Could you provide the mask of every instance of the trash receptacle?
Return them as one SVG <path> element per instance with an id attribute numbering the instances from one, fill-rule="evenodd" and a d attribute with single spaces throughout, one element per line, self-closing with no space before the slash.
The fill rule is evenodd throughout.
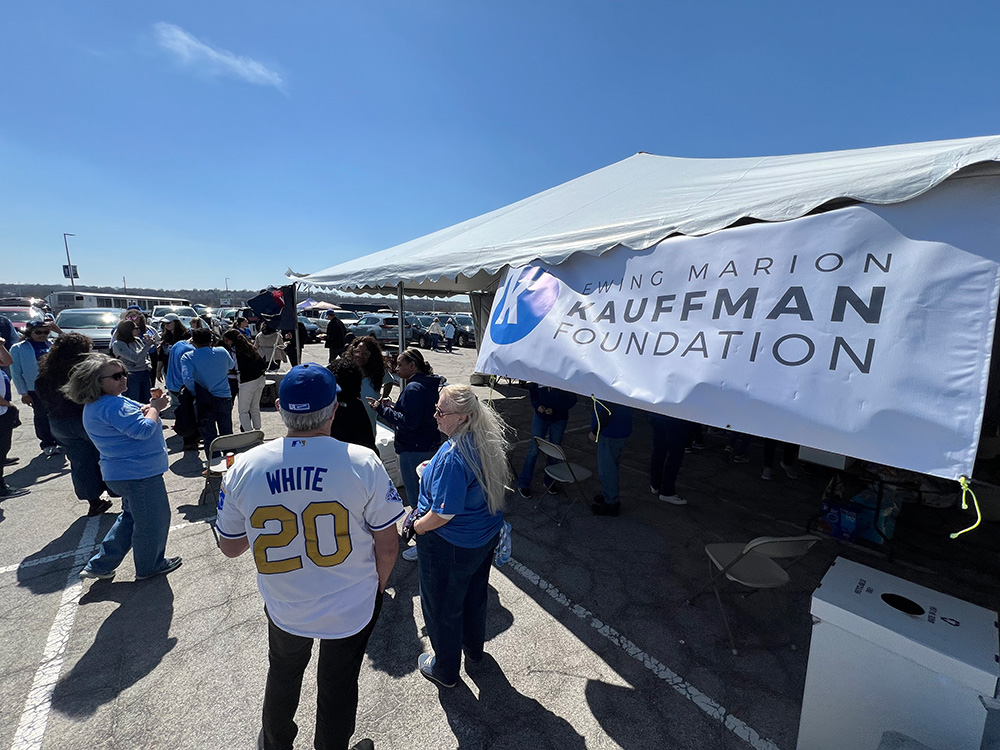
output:
<path id="1" fill-rule="evenodd" d="M 798 736 L 798 750 L 828 750 L 832 748 L 875 749 L 886 731 L 898 732 L 938 750 L 980 750 L 998 739 L 988 737 L 996 726 L 995 701 L 998 686 L 1000 642 L 996 613 L 851 561 L 837 557 L 812 598 L 813 627 Z"/>

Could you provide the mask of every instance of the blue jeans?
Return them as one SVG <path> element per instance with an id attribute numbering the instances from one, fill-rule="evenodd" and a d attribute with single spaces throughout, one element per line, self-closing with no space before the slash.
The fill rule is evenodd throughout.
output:
<path id="1" fill-rule="evenodd" d="M 97 501 L 107 488 L 103 480 L 99 463 L 100 455 L 98 450 L 84 428 L 82 418 L 53 418 L 49 419 L 52 433 L 69 458 L 71 475 L 75 494 L 80 500 Z"/>
<path id="2" fill-rule="evenodd" d="M 129 398 L 141 404 L 148 404 L 150 400 L 151 380 L 150 370 L 143 370 L 128 373 L 128 386 L 125 395 Z"/>
<path id="3" fill-rule="evenodd" d="M 455 546 L 433 531 L 417 537 L 421 605 L 428 634 L 435 656 L 434 674 L 446 683 L 457 683 L 463 645 L 474 659 L 482 658 L 485 640 L 488 582 L 494 549 L 499 541 L 499 533 L 487 544 L 478 548 L 466 548 Z"/>
<path id="4" fill-rule="evenodd" d="M 198 419 L 198 429 L 203 441 L 205 451 L 209 461 L 216 456 L 211 455 L 210 445 L 216 437 L 233 434 L 232 411 L 234 400 L 230 397 L 224 397 L 212 396 L 213 409 L 205 408 L 198 410 L 198 406 L 202 406 L 204 402 L 199 402 L 196 407 Z"/>
<path id="5" fill-rule="evenodd" d="M 561 444 L 568 420 L 563 420 L 552 422 L 545 419 L 536 412 L 533 417 L 532 424 L 530 446 L 521 471 L 518 477 L 518 487 L 527 489 L 531 487 L 534 472 L 539 451 L 537 444 L 533 437 L 547 438 L 551 442 L 557 445 Z M 549 486 L 554 482 L 546 475 L 544 479 L 545 486 Z M 557 461 L 551 457 L 547 457 L 546 466 L 551 465 Z"/>
<path id="6" fill-rule="evenodd" d="M 419 498 L 419 478 L 415 470 L 419 464 L 432 458 L 437 452 L 436 448 L 429 451 L 421 452 L 402 452 L 398 454 L 400 470 L 403 480 L 406 496 L 406 503 L 415 509 Z"/>
<path id="7" fill-rule="evenodd" d="M 100 549 L 88 563 L 86 567 L 96 573 L 103 574 L 116 570 L 128 552 L 132 548 L 137 577 L 152 575 L 166 566 L 165 549 L 171 514 L 164 482 L 161 475 L 136 480 L 107 480 L 107 485 L 115 493 L 121 495 L 123 509 L 102 542 Z"/>
<path id="8" fill-rule="evenodd" d="M 619 500 L 619 468 L 618 463 L 624 446 L 628 442 L 628 438 L 611 438 L 600 436 L 597 446 L 598 472 L 605 503 L 610 504 L 617 504 Z"/>
<path id="9" fill-rule="evenodd" d="M 439 334 L 430 333 L 429 336 L 430 336 L 431 350 L 436 351 L 438 350 L 438 345 L 440 337 Z"/>

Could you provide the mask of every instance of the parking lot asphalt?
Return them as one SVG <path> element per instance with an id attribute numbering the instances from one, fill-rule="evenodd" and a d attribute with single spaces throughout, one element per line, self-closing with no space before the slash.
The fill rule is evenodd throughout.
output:
<path id="1" fill-rule="evenodd" d="M 933 555 L 888 563 L 884 554 L 826 539 L 797 566 L 790 585 L 777 591 L 725 599 L 740 649 L 733 656 L 712 594 L 684 602 L 708 581 L 705 543 L 798 533 L 816 508 L 828 473 L 761 482 L 757 445 L 754 467 L 725 464 L 721 438 L 709 434 L 705 451 L 686 457 L 678 485 L 689 506 L 667 506 L 648 493 L 649 429 L 640 420 L 622 462 L 623 512 L 619 518 L 596 518 L 579 502 L 560 527 L 536 509 L 537 499 L 511 498 L 508 518 L 513 526 L 513 561 L 491 575 L 486 662 L 449 691 L 421 678 L 415 659 L 429 647 L 420 610 L 415 564 L 399 559 L 362 669 L 356 740 L 369 736 L 380 750 L 427 748 L 794 748 L 810 633 L 809 596 L 838 553 L 937 588 L 964 586 L 970 600 L 996 599 L 996 580 L 972 565 L 931 565 Z M 184 556 L 184 565 L 168 576 L 137 583 L 128 557 L 113 581 L 81 582 L 77 574 L 114 520 L 113 511 L 92 520 L 84 517 L 85 503 L 75 500 L 64 456 L 42 456 L 32 431 L 30 409 L 25 408 L 11 454 L 21 461 L 6 472 L 10 485 L 30 487 L 32 493 L 0 503 L 0 656 L 0 748 L 35 748 L 253 748 L 257 737 L 266 668 L 266 623 L 250 557 L 228 560 L 218 551 L 213 531 L 214 505 L 198 505 L 203 484 L 200 456 L 183 452 L 167 426 L 170 467 L 166 479 L 173 515 L 167 554 Z M 479 389 L 520 431 L 512 462 L 518 469 L 528 445 L 530 410 L 525 390 L 503 382 Z M 587 441 L 589 405 L 574 408 L 564 444 L 572 460 L 595 467 L 593 445 Z M 455 353 L 427 353 L 432 365 L 452 382 L 469 382 L 476 350 L 457 348 Z M 298 716 L 298 748 L 312 747 L 316 680 L 308 669 Z M 269 440 L 283 433 L 277 413 L 264 411 L 264 429 Z M 309 346 L 304 359 L 326 360 L 322 346 Z M 562 496 L 541 501 L 565 505 L 572 497 Z"/>

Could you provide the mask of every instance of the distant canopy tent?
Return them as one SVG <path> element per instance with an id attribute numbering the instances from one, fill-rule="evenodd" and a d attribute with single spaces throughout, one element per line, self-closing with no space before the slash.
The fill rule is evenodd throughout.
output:
<path id="1" fill-rule="evenodd" d="M 1000 136 L 826 153 L 739 159 L 685 159 L 639 154 L 480 217 L 383 251 L 308 275 L 288 273 L 307 288 L 332 288 L 363 293 L 401 289 L 414 294 L 447 295 L 468 292 L 479 313 L 498 289 L 490 318 L 482 320 L 480 371 L 521 377 L 656 411 L 948 477 L 971 474 L 982 417 L 1000 278 L 997 271 Z M 942 338 L 949 344 L 904 365 L 927 341 Z M 890 453 L 873 448 L 877 440 L 904 444 Z M 821 414 L 811 407 L 829 398 L 842 399 Z M 709 339 L 729 342 L 725 354 L 710 351 Z M 912 211 L 880 208 L 912 201 Z M 763 351 L 771 363 L 751 368 Z"/>

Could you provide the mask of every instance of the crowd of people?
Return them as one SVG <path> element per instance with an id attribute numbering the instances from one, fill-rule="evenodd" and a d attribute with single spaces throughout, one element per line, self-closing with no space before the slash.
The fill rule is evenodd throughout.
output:
<path id="1" fill-rule="evenodd" d="M 284 438 L 265 443 L 238 456 L 222 481 L 217 520 L 221 551 L 230 558 L 252 550 L 268 626 L 269 665 L 258 747 L 290 748 L 298 730 L 293 718 L 314 640 L 320 640 L 315 747 L 346 749 L 355 729 L 359 676 L 365 649 L 380 612 L 385 588 L 399 554 L 398 522 L 403 519 L 404 559 L 417 563 L 420 602 L 432 651 L 414 655 L 418 673 L 445 689 L 456 686 L 463 657 L 468 670 L 484 659 L 488 577 L 506 525 L 503 512 L 510 489 L 530 499 L 538 455 L 535 436 L 560 445 L 578 395 L 536 383 L 528 386 L 532 413 L 530 447 L 515 481 L 510 461 L 512 429 L 468 386 L 447 384 L 416 347 L 397 356 L 393 373 L 376 338 L 364 337 L 330 346 L 330 364 L 294 364 L 281 379 L 276 406 L 286 430 Z M 169 465 L 161 413 L 170 408 L 185 450 L 197 450 L 201 439 L 209 461 L 216 436 L 262 428 L 260 406 L 267 372 L 286 355 L 284 334 L 265 325 L 251 341 L 239 320 L 223 331 L 196 319 L 188 329 L 177 316 L 168 316 L 159 335 L 148 326 L 140 310 L 127 310 L 116 328 L 109 355 L 92 351 L 91 340 L 47 323 L 30 324 L 9 351 L 0 338 L 0 499 L 28 491 L 6 486 L 2 475 L 19 411 L 12 400 L 11 381 L 34 414 L 35 431 L 44 454 L 66 451 L 76 497 L 88 503 L 87 515 L 104 514 L 119 497 L 122 509 L 80 578 L 110 580 L 131 549 L 138 581 L 180 568 L 182 558 L 166 554 L 171 512 L 163 476 Z M 631 408 L 594 400 L 591 425 L 601 490 L 590 509 L 597 516 L 618 516 L 620 511 L 618 465 L 633 428 Z M 674 486 L 685 452 L 702 445 L 698 426 L 673 418 L 650 414 L 653 438 L 649 489 L 667 504 L 684 505 Z M 376 419 L 393 427 L 404 496 L 400 496 L 378 455 Z M 733 435 L 728 450 L 736 463 L 747 453 L 745 436 Z M 795 464 L 794 446 L 786 446 L 780 465 L 792 476 Z M 778 445 L 766 445 L 764 479 L 769 478 Z M 559 492 L 546 474 L 544 492 Z"/>

